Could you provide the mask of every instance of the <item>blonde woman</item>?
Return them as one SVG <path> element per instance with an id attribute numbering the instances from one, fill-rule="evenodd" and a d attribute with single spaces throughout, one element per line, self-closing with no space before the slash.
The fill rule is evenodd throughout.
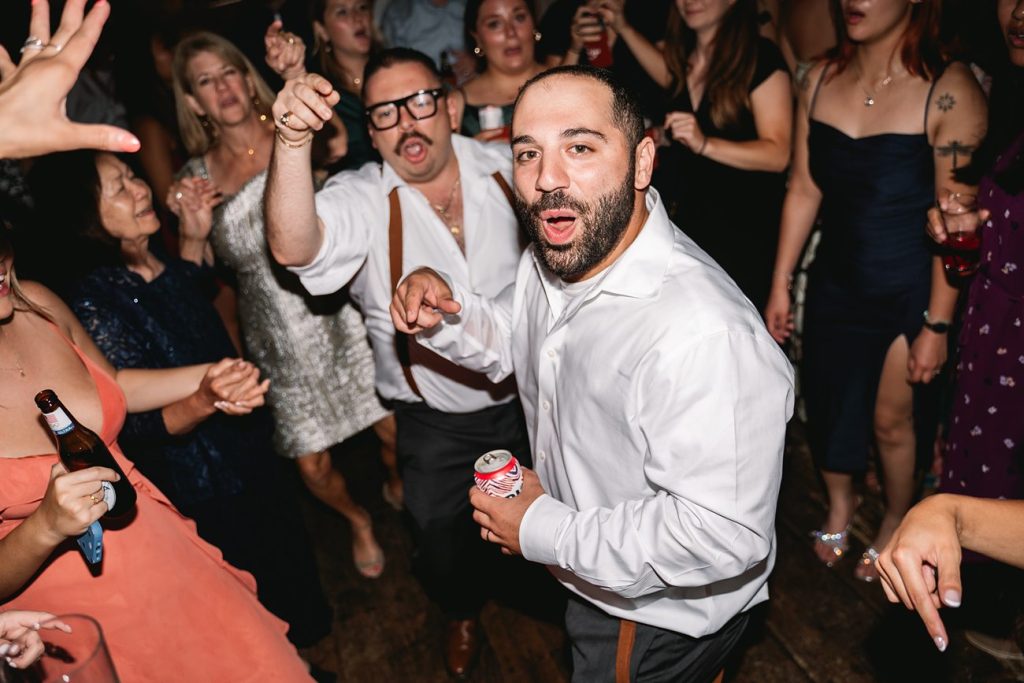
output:
<path id="1" fill-rule="evenodd" d="M 328 448 L 388 417 L 375 394 L 373 360 L 360 314 L 344 299 L 310 298 L 296 278 L 272 261 L 264 240 L 262 199 L 274 128 L 267 115 L 274 96 L 246 58 L 232 43 L 212 33 L 198 33 L 178 43 L 173 66 L 174 88 L 182 137 L 191 156 L 167 200 L 182 222 L 182 256 L 196 262 L 215 256 L 233 271 L 237 280 L 240 324 L 248 355 L 272 381 L 268 401 L 276 421 L 275 446 L 281 455 L 295 460 L 305 485 L 317 498 L 344 516 L 352 525 L 354 564 L 361 575 L 374 579 L 383 572 L 384 554 L 373 535 L 370 514 L 350 497 L 343 475 L 333 466 Z"/>

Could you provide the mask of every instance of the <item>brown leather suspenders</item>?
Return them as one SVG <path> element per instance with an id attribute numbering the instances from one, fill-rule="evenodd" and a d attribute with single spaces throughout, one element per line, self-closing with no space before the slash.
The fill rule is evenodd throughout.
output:
<path id="1" fill-rule="evenodd" d="M 392 294 L 396 290 L 402 275 L 403 247 L 403 227 L 400 201 L 397 186 L 389 194 L 390 215 L 389 222 L 389 264 Z M 406 381 L 410 388 L 417 396 L 422 397 L 411 371 L 409 355 L 409 340 L 407 335 L 396 332 L 395 338 L 396 350 Z M 511 206 L 514 202 L 511 188 L 499 172 L 494 172 L 492 176 Z"/>

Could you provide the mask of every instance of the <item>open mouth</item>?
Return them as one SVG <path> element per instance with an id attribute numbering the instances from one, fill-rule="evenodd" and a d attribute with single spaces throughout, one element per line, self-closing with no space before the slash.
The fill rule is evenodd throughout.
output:
<path id="1" fill-rule="evenodd" d="M 5 272 L 0 272 L 0 297 L 8 296 L 10 289 L 8 278 L 8 274 Z"/>
<path id="2" fill-rule="evenodd" d="M 239 102 L 238 98 L 232 96 L 219 100 L 218 105 L 222 108 L 226 108 L 238 104 Z"/>
<path id="3" fill-rule="evenodd" d="M 411 134 L 406 133 L 399 142 L 396 149 L 396 153 L 409 162 L 415 164 L 422 162 L 426 158 L 431 142 L 423 136 L 415 133 Z"/>
<path id="4" fill-rule="evenodd" d="M 1008 43 L 1014 48 L 1020 49 L 1024 47 L 1024 27 L 1014 31 L 1010 31 L 1007 33 L 1008 39 Z"/>
<path id="5" fill-rule="evenodd" d="M 149 216 L 154 215 L 154 211 L 151 205 L 147 207 L 134 215 L 136 218 L 140 218 Z"/>
<path id="6" fill-rule="evenodd" d="M 577 214 L 569 209 L 554 209 L 541 212 L 539 218 L 547 242 L 553 245 L 567 244 L 573 237 L 577 223 Z"/>
<path id="7" fill-rule="evenodd" d="M 860 11 L 850 9 L 845 14 L 845 19 L 846 23 L 850 25 L 854 25 L 858 24 L 865 19 L 865 13 Z"/>

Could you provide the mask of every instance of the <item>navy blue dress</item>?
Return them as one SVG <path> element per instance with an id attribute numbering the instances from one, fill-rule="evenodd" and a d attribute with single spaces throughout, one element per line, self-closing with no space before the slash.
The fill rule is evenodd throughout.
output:
<path id="1" fill-rule="evenodd" d="M 329 632 L 331 615 L 319 583 L 317 570 L 293 489 L 278 468 L 286 465 L 271 448 L 272 422 L 268 411 L 262 408 L 245 417 L 233 417 L 217 412 L 186 434 L 174 437 L 167 432 L 160 410 L 127 415 L 119 440 L 124 452 L 167 496 L 183 514 L 196 522 L 198 535 L 219 548 L 228 562 L 253 574 L 257 581 L 259 598 L 269 610 L 290 624 L 288 636 L 299 647 L 311 645 Z M 72 309 L 108 360 L 117 368 L 170 368 L 217 361 L 238 355 L 207 295 L 212 291 L 212 274 L 190 263 L 165 258 L 165 270 L 150 282 L 122 266 L 98 268 L 76 285 L 69 300 Z"/>
<path id="2" fill-rule="evenodd" d="M 823 195 L 820 211 L 822 235 L 809 275 L 804 323 L 802 388 L 806 400 L 810 445 L 821 469 L 851 473 L 866 470 L 867 456 L 873 437 L 874 406 L 885 356 L 893 341 L 903 334 L 910 345 L 920 330 L 929 300 L 932 252 L 925 230 L 926 211 L 935 203 L 933 150 L 927 138 L 927 108 L 921 134 L 881 134 L 856 139 L 811 117 L 808 142 L 810 174 Z M 914 384 L 914 417 L 919 462 L 929 462 L 938 420 L 938 381 L 926 385 Z"/>

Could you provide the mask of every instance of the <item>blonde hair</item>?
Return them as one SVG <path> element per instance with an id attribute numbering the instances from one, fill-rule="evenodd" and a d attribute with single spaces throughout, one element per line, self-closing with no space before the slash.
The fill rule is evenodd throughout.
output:
<path id="1" fill-rule="evenodd" d="M 51 323 L 55 321 L 48 311 L 31 300 L 25 293 L 16 275 L 15 267 L 12 262 L 7 274 L 7 282 L 15 301 L 21 304 L 14 307 L 16 311 L 28 311 L 40 316 Z M 7 228 L 0 222 L 0 256 L 13 253 L 13 248 L 9 240 L 3 233 Z"/>
<path id="2" fill-rule="evenodd" d="M 183 39 L 176 48 L 172 67 L 174 92 L 177 116 L 182 139 L 189 154 L 195 156 L 204 155 L 216 142 L 216 131 L 210 123 L 204 124 L 202 119 L 189 107 L 185 95 L 193 95 L 188 73 L 189 62 L 198 54 L 208 52 L 217 56 L 251 79 L 255 92 L 254 103 L 257 113 L 271 117 L 270 108 L 276 96 L 244 54 L 233 44 L 221 36 L 208 32 L 197 32 Z"/>

